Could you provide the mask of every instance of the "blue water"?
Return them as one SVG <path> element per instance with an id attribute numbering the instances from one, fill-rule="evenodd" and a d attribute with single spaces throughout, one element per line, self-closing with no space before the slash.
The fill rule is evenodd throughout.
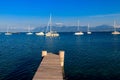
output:
<path id="1" fill-rule="evenodd" d="M 0 33 L 0 80 L 32 80 L 32 79 L 37 68 L 38 67 L 41 60 L 41 52 L 42 50 L 46 50 L 49 52 L 58 53 L 60 49 L 65 51 L 65 64 L 64 68 L 65 72 L 65 79 L 68 80 L 120 80 L 120 76 L 119 78 L 120 72 L 120 35 L 113 35 L 109 32 L 95 32 L 90 35 L 84 34 L 86 35 L 80 36 L 74 36 L 73 33 L 60 33 L 60 37 L 52 38 L 42 37 L 34 35 L 29 36 L 24 33 L 14 34 L 10 36 L 6 36 L 2 33 L 1 35 Z"/>

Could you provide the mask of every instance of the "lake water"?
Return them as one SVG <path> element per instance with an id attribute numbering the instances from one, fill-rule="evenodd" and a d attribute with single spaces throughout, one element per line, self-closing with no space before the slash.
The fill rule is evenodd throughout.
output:
<path id="1" fill-rule="evenodd" d="M 0 34 L 0 80 L 32 80 L 32 79 L 37 68 L 38 67 L 41 60 L 41 52 L 42 50 L 46 50 L 49 52 L 58 53 L 60 49 L 65 51 L 65 67 L 64 65 L 66 80 L 120 80 L 120 35 L 112 35 L 111 32 L 95 32 L 90 35 L 86 34 L 82 36 L 78 36 L 72 35 L 75 33 L 60 33 L 60 37 L 52 38 L 37 36 L 35 34 L 30 36 L 31 35 L 27 35 L 24 33 L 14 34 L 10 36 L 5 36 L 4 33 Z"/>

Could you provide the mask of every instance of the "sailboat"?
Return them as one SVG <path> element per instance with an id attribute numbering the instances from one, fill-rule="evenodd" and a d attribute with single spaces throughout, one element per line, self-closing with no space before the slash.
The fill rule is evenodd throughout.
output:
<path id="1" fill-rule="evenodd" d="M 87 34 L 91 34 L 91 33 L 89 29 L 89 23 L 88 26 Z"/>
<path id="2" fill-rule="evenodd" d="M 84 33 L 80 31 L 79 30 L 79 19 L 78 22 L 78 27 L 77 28 L 78 32 L 75 32 L 74 35 L 83 35 Z"/>
<path id="3" fill-rule="evenodd" d="M 50 30 L 47 32 L 46 32 L 45 36 L 50 37 L 58 37 L 59 35 L 56 31 L 52 31 L 51 27 L 52 29 L 52 22 L 51 15 L 50 13 L 50 17 L 47 28 L 49 27 Z"/>
<path id="4" fill-rule="evenodd" d="M 39 36 L 44 36 L 44 33 L 42 32 L 36 32 L 38 33 L 34 33 Z"/>
<path id="5" fill-rule="evenodd" d="M 7 33 L 6 31 L 5 35 L 12 35 L 12 33 L 8 31 L 9 29 L 9 27 L 7 27 Z"/>
<path id="6" fill-rule="evenodd" d="M 120 34 L 120 31 L 119 33 L 116 29 L 116 21 L 114 21 L 114 32 L 111 33 L 115 35 Z"/>
<path id="7" fill-rule="evenodd" d="M 28 32 L 25 34 L 30 35 L 34 34 L 32 33 L 30 27 L 28 27 Z"/>

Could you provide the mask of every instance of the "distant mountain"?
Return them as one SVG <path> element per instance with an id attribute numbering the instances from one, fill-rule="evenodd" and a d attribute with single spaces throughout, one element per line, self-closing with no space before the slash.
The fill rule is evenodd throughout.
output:
<path id="1" fill-rule="evenodd" d="M 97 26 L 93 28 L 92 27 L 92 31 L 113 31 L 114 30 L 113 26 L 105 25 L 99 25 L 101 26 Z"/>
<path id="2" fill-rule="evenodd" d="M 77 30 L 77 26 L 52 26 L 52 30 L 54 31 L 61 32 L 76 32 Z M 114 31 L 113 26 L 105 25 L 99 25 L 101 26 L 91 27 L 90 26 L 90 31 L 95 31 L 93 32 L 98 31 L 113 31 L 113 29 Z M 34 32 L 38 32 L 42 31 L 45 32 L 46 30 L 46 26 L 42 26 L 44 27 L 38 27 L 32 30 Z M 80 29 L 78 30 L 85 32 L 87 31 L 87 26 L 80 26 Z M 120 29 L 119 28 L 119 30 L 120 30 Z"/>
<path id="3" fill-rule="evenodd" d="M 35 32 L 41 32 L 39 31 L 45 32 L 46 27 L 44 26 L 42 27 L 38 27 L 33 29 L 32 31 Z"/>
<path id="4" fill-rule="evenodd" d="M 61 27 L 56 26 L 52 26 L 52 31 L 63 32 L 73 32 L 77 31 L 77 27 L 75 26 L 59 26 Z M 45 32 L 46 30 L 46 26 L 42 27 L 38 27 L 32 30 L 34 32 L 38 32 L 42 31 Z M 84 26 L 80 27 L 81 32 L 82 31 L 86 31 L 87 27 L 82 27 Z"/>

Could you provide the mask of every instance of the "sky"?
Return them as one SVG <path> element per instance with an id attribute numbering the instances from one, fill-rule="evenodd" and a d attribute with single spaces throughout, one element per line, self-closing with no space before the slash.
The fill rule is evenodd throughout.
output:
<path id="1" fill-rule="evenodd" d="M 25 28 L 25 30 L 28 26 L 29 25 L 34 28 L 35 27 L 41 26 L 43 25 L 47 25 L 49 18 L 50 12 L 52 15 L 52 20 L 53 24 L 60 23 L 64 25 L 77 25 L 77 20 L 79 19 L 81 25 L 87 25 L 88 22 L 89 24 L 90 22 L 91 26 L 103 25 L 101 24 L 113 25 L 113 20 L 116 20 L 119 25 L 120 21 L 120 0 L 0 0 L 0 26 L 1 30 L 9 26 L 13 26 L 19 28 Z"/>

